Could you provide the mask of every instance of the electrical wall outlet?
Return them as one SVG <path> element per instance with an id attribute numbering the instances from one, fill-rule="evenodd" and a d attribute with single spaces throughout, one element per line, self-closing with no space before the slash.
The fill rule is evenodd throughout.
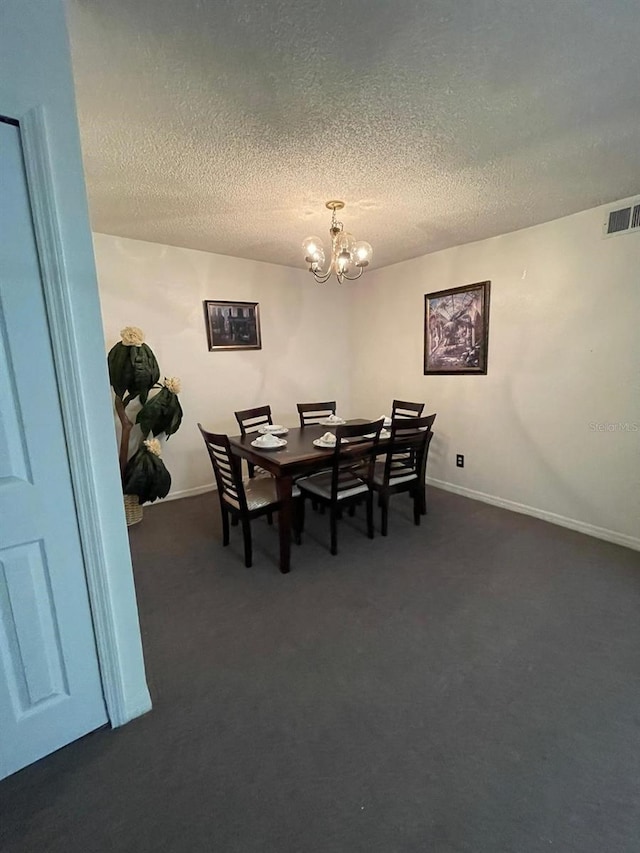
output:
<path id="1" fill-rule="evenodd" d="M 462 454 L 457 454 L 456 457 L 456 466 L 460 468 L 464 468 L 464 455 Z"/>

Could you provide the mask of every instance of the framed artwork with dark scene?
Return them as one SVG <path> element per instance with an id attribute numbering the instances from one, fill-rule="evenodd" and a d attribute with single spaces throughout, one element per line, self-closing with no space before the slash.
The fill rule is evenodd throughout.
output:
<path id="1" fill-rule="evenodd" d="M 205 319 L 209 351 L 261 349 L 261 338 L 259 314 L 259 304 L 254 302 L 243 302 L 204 300 Z"/>
<path id="2" fill-rule="evenodd" d="M 460 287 L 425 294 L 424 341 L 424 374 L 487 374 L 490 281 L 486 281 Z"/>

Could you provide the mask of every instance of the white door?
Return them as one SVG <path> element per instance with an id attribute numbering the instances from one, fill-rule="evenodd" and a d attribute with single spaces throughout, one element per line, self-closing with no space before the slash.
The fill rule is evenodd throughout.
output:
<path id="1" fill-rule="evenodd" d="M 20 142 L 18 126 L 0 119 L 0 779 L 107 722 L 103 699 L 67 453 Z"/>

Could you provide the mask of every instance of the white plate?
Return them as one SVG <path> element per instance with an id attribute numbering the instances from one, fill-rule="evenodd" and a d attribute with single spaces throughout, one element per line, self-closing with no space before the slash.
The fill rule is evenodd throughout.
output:
<path id="1" fill-rule="evenodd" d="M 287 441 L 283 439 L 278 439 L 276 444 L 264 444 L 258 439 L 254 439 L 256 440 L 251 441 L 251 445 L 261 450 L 276 450 L 281 448 L 287 445 Z"/>
<path id="2" fill-rule="evenodd" d="M 345 419 L 340 418 L 334 419 L 326 418 L 318 421 L 319 425 L 332 426 L 342 425 L 346 423 Z"/>
<path id="3" fill-rule="evenodd" d="M 261 434 L 271 434 L 276 436 L 280 435 L 284 435 L 288 433 L 289 429 L 287 427 L 280 425 L 266 425 L 258 428 L 257 432 Z"/>
<path id="4" fill-rule="evenodd" d="M 325 449 L 334 449 L 336 445 L 335 441 L 331 443 L 325 443 L 320 439 L 316 439 L 312 442 L 314 446 Z"/>

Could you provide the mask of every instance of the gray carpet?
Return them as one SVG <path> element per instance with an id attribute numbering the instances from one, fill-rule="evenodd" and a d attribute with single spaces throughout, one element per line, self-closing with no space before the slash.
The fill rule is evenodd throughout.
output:
<path id="1" fill-rule="evenodd" d="M 277 570 L 278 533 L 263 520 L 255 522 L 254 568 L 243 568 L 240 528 L 232 528 L 231 547 L 222 550 L 216 498 L 211 494 L 146 509 L 143 524 L 130 530 L 153 712 L 118 731 L 99 730 L 0 784 L 2 851 L 80 853 L 184 851 L 191 853 L 464 853 L 639 853 L 640 836 L 640 554 L 548 524 L 432 489 L 429 516 L 415 529 L 408 500 L 402 495 L 393 501 L 388 539 L 364 537 L 364 512 L 339 524 L 339 556 L 328 554 L 328 518 L 309 512 L 304 546 L 293 548 L 292 574 L 283 577 Z"/>

